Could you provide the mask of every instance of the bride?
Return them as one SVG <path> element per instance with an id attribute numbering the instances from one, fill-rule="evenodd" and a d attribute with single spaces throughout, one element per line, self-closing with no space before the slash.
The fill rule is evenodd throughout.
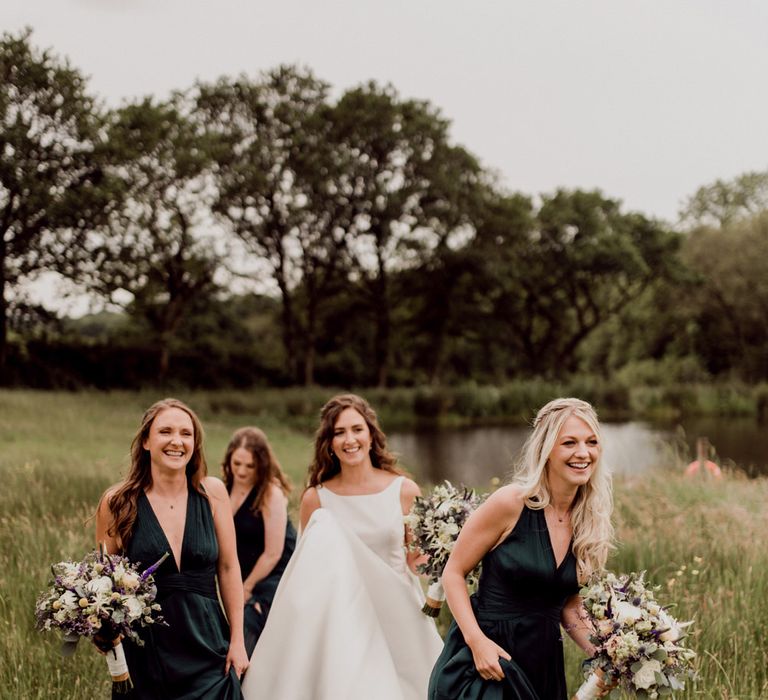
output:
<path id="1" fill-rule="evenodd" d="M 353 394 L 333 397 L 321 410 L 321 423 L 315 438 L 315 452 L 300 510 L 302 536 L 280 583 L 266 627 L 254 651 L 243 685 L 244 700 L 422 700 L 426 697 L 430 672 L 443 646 L 433 621 L 419 612 L 424 599 L 413 570 L 416 556 L 404 552 L 406 533 L 403 520 L 420 488 L 396 470 L 394 456 L 386 449 L 386 439 L 368 402 Z"/>

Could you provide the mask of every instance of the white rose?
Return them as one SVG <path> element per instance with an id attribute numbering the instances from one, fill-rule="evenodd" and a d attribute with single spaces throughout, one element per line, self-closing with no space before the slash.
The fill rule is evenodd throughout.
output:
<path id="1" fill-rule="evenodd" d="M 100 577 L 93 579 L 85 584 L 85 589 L 91 593 L 108 593 L 112 591 L 112 580 L 106 576 L 100 576 Z"/>
<path id="2" fill-rule="evenodd" d="M 641 668 L 633 675 L 633 682 L 636 688 L 648 689 L 649 688 L 656 683 L 655 673 L 661 672 L 662 668 L 660 662 L 654 659 L 650 660 L 644 661 Z"/>
<path id="3" fill-rule="evenodd" d="M 140 581 L 140 577 L 137 573 L 133 572 L 126 572 L 123 576 L 121 581 L 123 588 L 129 591 L 132 591 L 138 588 Z"/>
<path id="4" fill-rule="evenodd" d="M 144 607 L 136 598 L 132 597 L 127 597 L 124 602 L 128 610 L 128 617 L 130 621 L 136 620 L 142 615 Z"/>
<path id="5" fill-rule="evenodd" d="M 622 624 L 633 623 L 640 619 L 642 617 L 642 613 L 641 609 L 624 601 L 613 602 L 614 618 Z"/>

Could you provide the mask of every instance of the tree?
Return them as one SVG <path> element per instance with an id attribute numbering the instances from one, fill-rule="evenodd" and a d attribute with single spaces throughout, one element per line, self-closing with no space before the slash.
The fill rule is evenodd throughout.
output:
<path id="1" fill-rule="evenodd" d="M 749 218 L 768 209 L 768 172 L 747 172 L 727 181 L 718 179 L 714 183 L 701 187 L 687 201 L 680 214 L 681 221 L 688 226 L 717 226 L 724 228 L 740 219 Z"/>
<path id="2" fill-rule="evenodd" d="M 686 239 L 683 250 L 684 259 L 698 275 L 699 281 L 692 295 L 697 327 L 697 350 L 709 370 L 714 373 L 735 372 L 747 381 L 768 380 L 768 211 L 730 224 L 721 229 L 702 228 L 694 232 Z"/>
<path id="3" fill-rule="evenodd" d="M 69 270 L 87 229 L 107 211 L 111 195 L 104 169 L 102 116 L 92 97 L 87 94 L 85 80 L 79 72 L 47 51 L 40 51 L 30 45 L 31 30 L 16 35 L 4 34 L 0 40 L 0 382 L 3 378 L 7 341 L 8 291 L 41 270 Z"/>
<path id="4" fill-rule="evenodd" d="M 381 387 L 387 384 L 392 358 L 392 315 L 393 301 L 390 277 L 394 272 L 421 264 L 424 254 L 466 221 L 461 192 L 463 185 L 477 176 L 480 169 L 473 157 L 448 142 L 448 123 L 427 101 L 401 100 L 393 88 L 370 84 L 345 92 L 333 109 L 331 138 L 340 160 L 338 190 L 351 207 L 347 233 L 349 250 L 355 262 L 356 274 L 364 283 L 368 306 L 375 325 L 374 355 L 376 383 Z"/>
<path id="5" fill-rule="evenodd" d="M 197 295 L 214 293 L 215 279 L 222 252 L 215 234 L 210 207 L 215 197 L 210 143 L 196 131 L 183 114 L 181 100 L 156 104 L 149 99 L 122 107 L 110 116 L 109 140 L 114 160 L 113 168 L 122 185 L 120 205 L 113 210 L 105 223 L 91 231 L 86 244 L 91 265 L 80 270 L 81 280 L 90 290 L 99 294 L 113 304 L 124 306 L 134 315 L 145 320 L 153 332 L 159 351 L 158 377 L 162 382 L 168 371 L 172 338 L 187 315 L 190 303 Z"/>
<path id="6" fill-rule="evenodd" d="M 328 85 L 314 77 L 311 72 L 283 65 L 252 82 L 244 77 L 234 81 L 224 79 L 213 85 L 200 85 L 196 93 L 197 115 L 204 128 L 221 139 L 226 148 L 219 151 L 218 166 L 219 197 L 214 208 L 251 252 L 264 261 L 281 297 L 284 353 L 289 376 L 310 385 L 314 380 L 319 307 L 347 265 L 345 261 L 345 202 L 339 198 L 334 168 L 339 164 L 328 138 L 330 127 L 327 101 Z"/>
<path id="7" fill-rule="evenodd" d="M 520 227 L 509 227 L 514 234 L 505 239 L 498 234 L 499 220 L 482 236 L 486 243 L 496 240 L 499 245 L 494 251 L 488 250 L 488 275 L 495 280 L 489 297 L 498 338 L 519 358 L 519 370 L 529 374 L 557 376 L 576 369 L 579 347 L 593 331 L 639 296 L 651 282 L 669 275 L 677 263 L 678 236 L 640 214 L 622 213 L 618 202 L 605 198 L 601 193 L 561 190 L 553 195 L 544 197 L 527 233 L 520 236 Z M 524 213 L 515 215 L 524 225 Z"/>

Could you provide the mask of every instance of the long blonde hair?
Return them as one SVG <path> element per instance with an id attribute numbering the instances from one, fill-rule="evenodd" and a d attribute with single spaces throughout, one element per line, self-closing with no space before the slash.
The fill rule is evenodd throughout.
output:
<path id="1" fill-rule="evenodd" d="M 546 469 L 549 456 L 555 446 L 559 434 L 566 420 L 572 416 L 582 419 L 590 428 L 598 439 L 600 453 L 588 483 L 579 486 L 571 508 L 571 522 L 573 530 L 573 551 L 577 561 L 577 574 L 580 582 L 586 581 L 590 575 L 603 570 L 609 553 L 613 546 L 614 529 L 611 520 L 613 503 L 611 474 L 607 466 L 603 464 L 599 422 L 595 411 L 589 403 L 576 398 L 560 398 L 549 402 L 538 411 L 533 423 L 533 429 L 524 445 L 512 480 L 521 490 L 527 506 L 535 510 L 545 508 L 551 501 Z"/>

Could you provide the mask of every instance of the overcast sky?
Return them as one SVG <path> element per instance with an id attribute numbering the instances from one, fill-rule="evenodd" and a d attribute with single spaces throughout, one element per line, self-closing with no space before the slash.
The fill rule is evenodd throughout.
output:
<path id="1" fill-rule="evenodd" d="M 621 199 L 626 207 L 673 222 L 684 199 L 705 183 L 768 167 L 768 3 L 764 0 L 567 0 L 491 1 L 481 0 L 17 0 L 0 0 L 0 29 L 13 32 L 32 26 L 34 44 L 53 49 L 90 77 L 90 88 L 110 105 L 149 94 L 163 97 L 198 80 L 213 80 L 222 75 L 255 74 L 281 63 L 301 63 L 332 84 L 336 93 L 370 79 L 392 83 L 404 97 L 429 99 L 452 121 L 452 137 L 500 174 L 507 187 L 534 195 L 560 187 L 599 188 L 607 195 Z"/>

